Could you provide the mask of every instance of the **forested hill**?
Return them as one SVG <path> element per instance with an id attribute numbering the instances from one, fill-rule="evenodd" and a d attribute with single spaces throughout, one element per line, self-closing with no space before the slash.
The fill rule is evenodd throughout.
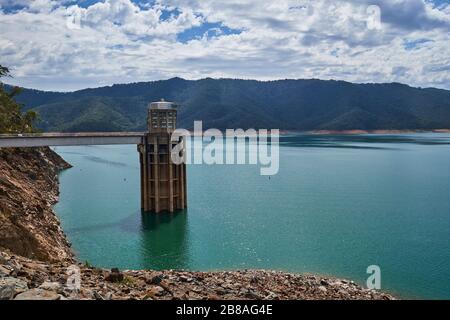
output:
<path id="1" fill-rule="evenodd" d="M 167 80 L 116 85 L 67 93 L 48 92 L 26 89 L 16 99 L 25 105 L 25 109 L 33 109 L 38 112 L 41 119 L 39 126 L 46 131 L 126 131 L 143 130 L 145 126 L 147 103 L 163 99 L 181 103 L 178 127 L 192 128 L 194 120 L 203 120 L 204 128 L 278 128 L 288 130 L 316 130 L 320 129 L 337 130 L 362 129 L 366 130 L 381 129 L 431 129 L 450 128 L 450 91 L 431 88 L 426 89 L 414 88 L 399 83 L 379 84 L 356 84 L 340 81 L 304 80 L 284 80 L 263 82 L 251 80 L 217 79 L 206 79 L 191 81 L 177 78 Z"/>

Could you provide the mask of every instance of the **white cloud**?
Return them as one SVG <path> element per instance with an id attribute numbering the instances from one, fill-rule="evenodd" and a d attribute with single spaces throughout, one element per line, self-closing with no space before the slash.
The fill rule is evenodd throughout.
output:
<path id="1" fill-rule="evenodd" d="M 435 7 L 422 0 L 359 0 L 355 1 L 299 0 L 238 0 L 219 1 L 211 0 L 166 0 L 147 7 L 139 6 L 128 0 L 108 0 L 83 8 L 77 6 L 65 7 L 51 0 L 34 0 L 27 8 L 11 13 L 0 13 L 0 64 L 11 66 L 17 84 L 39 88 L 64 90 L 122 82 L 143 81 L 179 76 L 187 78 L 218 77 L 231 77 L 265 79 L 292 78 L 330 78 L 361 82 L 383 82 L 396 81 L 418 86 L 436 86 L 450 89 L 450 50 L 448 46 L 450 35 L 450 6 Z M 183 43 L 177 41 L 177 35 L 193 27 L 199 27 L 206 22 L 242 31 L 237 35 L 219 31 L 207 33 L 214 36 L 202 36 Z M 367 28 L 369 16 L 367 9 L 372 3 L 381 7 L 381 29 Z M 67 17 L 74 12 L 78 13 L 81 29 L 67 28 Z M 162 20 L 163 10 L 175 10 L 179 13 Z M 406 47 L 405 43 L 413 44 L 419 39 L 421 45 Z"/>

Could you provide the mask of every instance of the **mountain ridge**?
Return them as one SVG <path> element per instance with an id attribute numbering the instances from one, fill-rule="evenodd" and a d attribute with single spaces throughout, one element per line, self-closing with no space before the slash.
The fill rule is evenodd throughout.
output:
<path id="1" fill-rule="evenodd" d="M 204 128 L 278 128 L 284 130 L 411 130 L 425 130 L 450 128 L 450 91 L 436 88 L 416 88 L 402 83 L 353 83 L 340 80 L 294 79 L 260 81 L 256 80 L 206 78 L 198 80 L 187 80 L 176 77 L 166 80 L 160 80 L 91 88 L 70 92 L 58 92 L 23 89 L 17 100 L 24 105 L 24 110 L 33 109 L 40 114 L 41 120 L 39 127 L 45 131 L 132 131 L 145 129 L 146 108 L 149 102 L 164 98 L 181 104 L 178 127 L 193 128 L 193 120 L 203 120 Z"/>

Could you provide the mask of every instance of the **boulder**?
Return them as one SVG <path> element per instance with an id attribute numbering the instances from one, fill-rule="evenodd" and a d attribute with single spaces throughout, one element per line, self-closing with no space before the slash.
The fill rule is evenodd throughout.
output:
<path id="1" fill-rule="evenodd" d="M 5 266 L 0 265 L 0 277 L 10 275 L 11 271 L 10 269 Z"/>
<path id="2" fill-rule="evenodd" d="M 163 276 L 161 275 L 155 275 L 157 276 L 153 276 L 150 281 L 151 284 L 159 285 L 162 281 L 163 280 Z"/>
<path id="3" fill-rule="evenodd" d="M 14 298 L 15 292 L 14 287 L 12 286 L 0 286 L 0 300 L 11 300 Z"/>
<path id="4" fill-rule="evenodd" d="M 165 291 L 162 287 L 159 286 L 155 286 L 151 288 L 146 292 L 146 295 L 153 298 L 154 297 L 161 296 L 163 295 Z"/>
<path id="5" fill-rule="evenodd" d="M 319 286 L 318 289 L 319 290 L 325 293 L 328 291 L 325 287 L 326 286 Z"/>
<path id="6" fill-rule="evenodd" d="M 17 295 L 14 300 L 60 300 L 61 296 L 55 292 L 50 291 L 41 289 L 40 288 L 36 288 L 24 292 Z"/>
<path id="7" fill-rule="evenodd" d="M 110 282 L 119 282 L 123 281 L 124 277 L 123 273 L 120 272 L 119 269 L 115 268 L 113 268 L 109 274 L 108 273 L 105 279 Z"/>
<path id="8" fill-rule="evenodd" d="M 60 283 L 56 282 L 49 282 L 45 281 L 44 283 L 39 286 L 39 288 L 45 290 L 58 292 L 62 290 L 62 286 Z"/>
<path id="9" fill-rule="evenodd" d="M 192 278 L 188 277 L 184 275 L 181 275 L 179 278 L 180 281 L 183 282 L 192 282 Z"/>
<path id="10" fill-rule="evenodd" d="M 6 256 L 7 255 L 0 252 L 0 264 L 6 264 L 8 260 Z"/>
<path id="11" fill-rule="evenodd" d="M 101 294 L 94 290 L 92 293 L 93 296 L 95 300 L 105 300 L 105 299 Z"/>
<path id="12" fill-rule="evenodd" d="M 19 279 L 12 277 L 1 277 L 0 280 L 0 300 L 8 300 L 14 298 L 15 295 L 25 291 L 28 290 L 28 286 L 26 282 L 20 279 Z"/>

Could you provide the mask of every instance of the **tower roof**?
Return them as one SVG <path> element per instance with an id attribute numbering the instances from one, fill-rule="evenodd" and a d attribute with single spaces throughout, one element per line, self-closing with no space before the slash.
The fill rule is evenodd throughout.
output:
<path id="1" fill-rule="evenodd" d="M 166 101 L 163 99 L 160 100 L 162 101 L 154 102 L 150 103 L 150 109 L 176 109 L 178 105 L 175 103 Z"/>

